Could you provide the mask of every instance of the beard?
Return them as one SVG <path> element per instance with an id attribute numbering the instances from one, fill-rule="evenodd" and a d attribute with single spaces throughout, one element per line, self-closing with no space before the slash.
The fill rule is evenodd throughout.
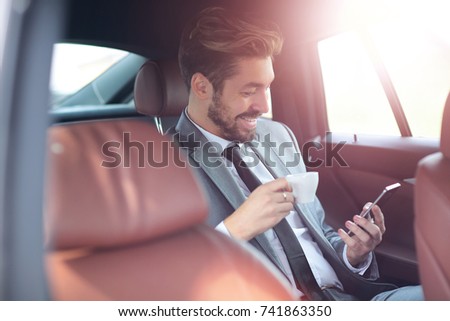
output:
<path id="1" fill-rule="evenodd" d="M 216 126 L 220 129 L 221 133 L 221 137 L 227 140 L 236 142 L 241 143 L 248 142 L 254 139 L 256 135 L 256 129 L 249 130 L 243 128 L 239 128 L 238 118 L 242 117 L 255 118 L 260 116 L 260 113 L 256 112 L 248 112 L 242 113 L 234 117 L 231 114 L 231 108 L 223 103 L 220 98 L 220 94 L 214 93 L 212 100 L 212 102 L 208 108 L 208 116 Z"/>

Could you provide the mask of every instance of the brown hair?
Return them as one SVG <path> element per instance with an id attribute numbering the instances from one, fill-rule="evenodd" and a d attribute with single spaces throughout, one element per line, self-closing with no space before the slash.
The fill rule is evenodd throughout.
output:
<path id="1" fill-rule="evenodd" d="M 238 17 L 237 15 L 219 7 L 213 7 L 202 10 L 185 28 L 181 40 L 179 50 L 179 62 L 182 75 L 187 87 L 190 88 L 190 82 L 193 75 L 197 72 L 202 73 L 212 84 L 215 92 L 221 92 L 224 80 L 233 76 L 236 72 L 236 66 L 239 58 L 260 57 L 273 57 L 281 52 L 283 40 L 277 25 L 259 20 L 249 16 Z"/>

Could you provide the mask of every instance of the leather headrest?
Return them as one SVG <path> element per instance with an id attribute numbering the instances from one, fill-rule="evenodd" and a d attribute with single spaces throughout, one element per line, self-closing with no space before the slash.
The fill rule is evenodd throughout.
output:
<path id="1" fill-rule="evenodd" d="M 178 65 L 177 61 L 162 61 L 160 62 L 148 61 L 140 68 L 135 81 L 134 95 L 136 110 L 140 113 L 149 116 L 179 116 L 188 103 L 188 91 L 186 86 L 183 81 Z"/>
<path id="2" fill-rule="evenodd" d="M 78 247 L 111 247 L 145 241 L 182 230 L 204 221 L 207 215 L 206 203 L 189 169 L 176 148 L 172 148 L 169 140 L 160 135 L 148 122 L 137 120 L 127 120 L 117 121 L 112 120 L 60 125 L 49 128 L 48 136 L 48 161 L 45 201 L 45 225 L 47 246 L 58 249 Z"/>
<path id="3" fill-rule="evenodd" d="M 449 92 L 444 109 L 442 124 L 440 145 L 441 151 L 444 155 L 445 157 L 450 159 L 450 94 Z"/>

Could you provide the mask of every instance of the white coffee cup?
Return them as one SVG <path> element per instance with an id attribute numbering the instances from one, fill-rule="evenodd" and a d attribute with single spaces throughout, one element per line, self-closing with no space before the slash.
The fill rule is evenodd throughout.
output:
<path id="1" fill-rule="evenodd" d="M 293 174 L 285 177 L 288 182 L 293 190 L 293 194 L 297 203 L 306 203 L 313 202 L 315 196 L 319 181 L 318 172 L 304 172 L 306 173 Z"/>

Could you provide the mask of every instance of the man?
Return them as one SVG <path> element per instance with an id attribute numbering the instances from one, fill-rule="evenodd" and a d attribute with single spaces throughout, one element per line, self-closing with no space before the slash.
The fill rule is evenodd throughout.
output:
<path id="1" fill-rule="evenodd" d="M 279 236 L 273 229 L 282 221 L 287 221 L 306 255 L 313 277 L 320 288 L 336 289 L 338 299 L 396 299 L 401 300 L 422 299 L 421 287 L 396 288 L 392 285 L 373 282 L 379 276 L 373 250 L 380 242 L 385 229 L 383 214 L 376 205 L 373 210 L 374 221 L 356 216 L 345 224 L 354 235 L 350 237 L 343 229 L 336 232 L 324 222 L 324 212 L 318 200 L 309 204 L 296 204 L 289 184 L 283 177 L 289 174 L 306 172 L 296 140 L 291 131 L 284 124 L 258 118 L 268 110 L 269 90 L 275 76 L 272 64 L 273 57 L 281 51 L 282 39 L 277 26 L 247 17 L 241 18 L 220 8 L 209 8 L 202 11 L 186 28 L 182 36 L 179 52 L 179 61 L 182 74 L 189 91 L 189 102 L 175 129 L 181 146 L 186 149 L 192 164 L 197 168 L 198 176 L 208 195 L 210 207 L 209 223 L 232 238 L 248 241 L 265 254 L 286 276 L 297 289 L 299 296 L 313 298 L 298 279 Z M 233 164 L 221 154 L 233 142 L 243 143 L 252 142 L 247 166 L 262 184 L 254 189 L 249 187 Z M 295 159 L 299 165 L 289 168 L 285 164 Z M 290 143 L 290 148 L 284 145 L 282 154 L 277 148 L 282 143 Z"/>

